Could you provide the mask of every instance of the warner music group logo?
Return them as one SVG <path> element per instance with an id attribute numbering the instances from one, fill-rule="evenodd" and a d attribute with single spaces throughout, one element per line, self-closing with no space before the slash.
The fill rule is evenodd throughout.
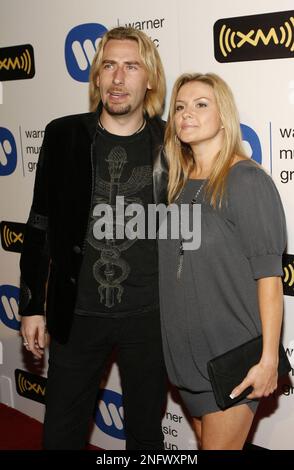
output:
<path id="1" fill-rule="evenodd" d="M 294 58 L 294 10 L 288 11 L 221 19 L 214 24 L 214 50 L 216 60 L 220 62 L 233 62 L 272 59 L 285 58 Z"/>
<path id="2" fill-rule="evenodd" d="M 98 406 L 95 417 L 95 421 L 98 428 L 106 434 L 112 437 L 123 440 L 125 439 L 124 426 L 123 410 L 122 399 L 122 395 L 112 390 L 104 389 L 99 396 Z"/>
<path id="3" fill-rule="evenodd" d="M 22 251 L 22 247 L 24 239 L 24 234 L 25 224 L 15 222 L 1 221 L 0 226 L 1 240 L 2 246 L 5 251 L 16 252 L 20 253 Z"/>
<path id="4" fill-rule="evenodd" d="M 258 163 L 261 164 L 262 162 L 262 151 L 260 141 L 258 136 L 254 129 L 244 124 L 239 125 L 241 128 L 242 138 L 244 142 L 247 142 L 251 150 L 251 154 L 249 154 L 250 157 Z"/>
<path id="5" fill-rule="evenodd" d="M 46 378 L 41 376 L 29 373 L 19 369 L 15 369 L 15 377 L 16 389 L 17 393 L 21 396 L 38 402 L 44 404 L 44 400 L 47 380 Z"/>
<path id="6" fill-rule="evenodd" d="M 13 134 L 6 128 L 0 126 L 0 176 L 6 176 L 12 174 L 16 168 L 17 164 L 17 152 L 16 143 Z"/>
<path id="7" fill-rule="evenodd" d="M 88 23 L 79 25 L 70 30 L 66 38 L 65 45 L 65 59 L 68 72 L 73 79 L 82 82 L 88 82 L 91 64 L 99 42 L 101 38 L 107 30 L 106 26 L 96 23 Z"/>
<path id="8" fill-rule="evenodd" d="M 0 320 L 9 328 L 16 330 L 20 330 L 20 322 L 18 316 L 19 290 L 18 287 L 11 285 L 0 285 Z"/>
<path id="9" fill-rule="evenodd" d="M 32 46 L 29 43 L 24 45 L 20 45 L 9 47 L 4 47 L 0 48 L 0 81 L 5 81 L 23 79 L 30 79 L 34 77 L 35 73 L 34 51 Z"/>

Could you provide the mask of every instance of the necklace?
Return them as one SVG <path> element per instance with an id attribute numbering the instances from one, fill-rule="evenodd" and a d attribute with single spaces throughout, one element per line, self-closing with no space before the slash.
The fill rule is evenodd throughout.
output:
<path id="1" fill-rule="evenodd" d="M 184 259 L 184 255 L 183 240 L 181 236 L 181 231 L 180 229 L 179 238 L 179 256 L 177 272 L 177 280 L 180 280 L 181 275 L 183 268 Z M 197 201 L 197 199 L 203 188 L 206 182 L 206 180 L 204 180 L 193 198 L 190 202 L 189 204 L 194 205 Z M 185 190 L 186 184 L 182 190 L 180 198 L 181 200 L 180 205 L 182 202 L 183 198 L 185 191 Z"/>
<path id="2" fill-rule="evenodd" d="M 139 128 L 134 133 L 127 137 L 130 137 L 135 135 L 139 133 L 145 126 L 146 122 L 145 118 L 143 118 L 143 121 Z M 98 124 L 101 129 L 108 132 L 104 127 L 101 122 L 100 117 L 100 115 L 98 119 Z"/>

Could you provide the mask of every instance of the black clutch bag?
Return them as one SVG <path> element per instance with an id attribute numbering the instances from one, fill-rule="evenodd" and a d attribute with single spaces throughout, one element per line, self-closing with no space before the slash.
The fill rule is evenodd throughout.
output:
<path id="1" fill-rule="evenodd" d="M 262 352 L 262 336 L 257 337 L 210 360 L 207 364 L 207 369 L 216 401 L 219 407 L 223 410 L 227 409 L 247 396 L 252 391 L 252 387 L 249 387 L 237 397 L 232 399 L 229 396 L 234 388 L 241 383 L 247 374 L 250 368 L 259 362 Z M 279 351 L 279 358 L 278 375 L 281 376 L 289 373 L 291 366 L 282 344 L 280 344 Z"/>

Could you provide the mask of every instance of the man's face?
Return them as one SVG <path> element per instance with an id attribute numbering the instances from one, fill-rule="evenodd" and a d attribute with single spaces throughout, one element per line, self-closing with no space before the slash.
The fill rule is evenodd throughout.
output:
<path id="1" fill-rule="evenodd" d="M 143 112 L 143 102 L 147 89 L 151 88 L 148 81 L 147 72 L 143 64 L 139 54 L 138 45 L 135 40 L 112 40 L 107 42 L 104 48 L 101 67 L 97 79 L 97 85 L 100 90 L 101 99 L 105 109 L 110 115 L 124 115 L 133 113 L 137 111 Z"/>

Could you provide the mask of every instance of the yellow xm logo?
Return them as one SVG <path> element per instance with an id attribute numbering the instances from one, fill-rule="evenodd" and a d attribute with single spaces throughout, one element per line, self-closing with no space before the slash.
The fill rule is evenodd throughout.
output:
<path id="1" fill-rule="evenodd" d="M 224 19 L 218 20 L 214 26 L 214 41 L 215 57 L 218 62 L 231 62 L 285 58 L 294 57 L 294 9 L 293 11 L 281 12 Z"/>
<path id="2" fill-rule="evenodd" d="M 5 221 L 1 221 L 0 226 L 0 232 L 1 236 L 2 248 L 7 251 L 21 252 L 23 244 L 24 239 L 24 235 L 25 225 L 21 223 L 15 222 Z"/>
<path id="3" fill-rule="evenodd" d="M 284 253 L 283 256 L 283 275 L 282 279 L 283 281 L 283 285 L 284 295 L 294 296 L 294 254 Z"/>
<path id="4" fill-rule="evenodd" d="M 0 81 L 5 81 L 21 79 L 29 79 L 34 77 L 35 73 L 34 51 L 32 46 L 29 44 L 24 44 L 26 45 L 21 45 L 9 47 L 4 47 L 0 48 Z"/>
<path id="5" fill-rule="evenodd" d="M 15 369 L 15 375 L 16 389 L 18 394 L 24 397 L 40 403 L 44 403 L 44 399 L 47 379 L 41 376 L 36 375 L 20 369 Z"/>

